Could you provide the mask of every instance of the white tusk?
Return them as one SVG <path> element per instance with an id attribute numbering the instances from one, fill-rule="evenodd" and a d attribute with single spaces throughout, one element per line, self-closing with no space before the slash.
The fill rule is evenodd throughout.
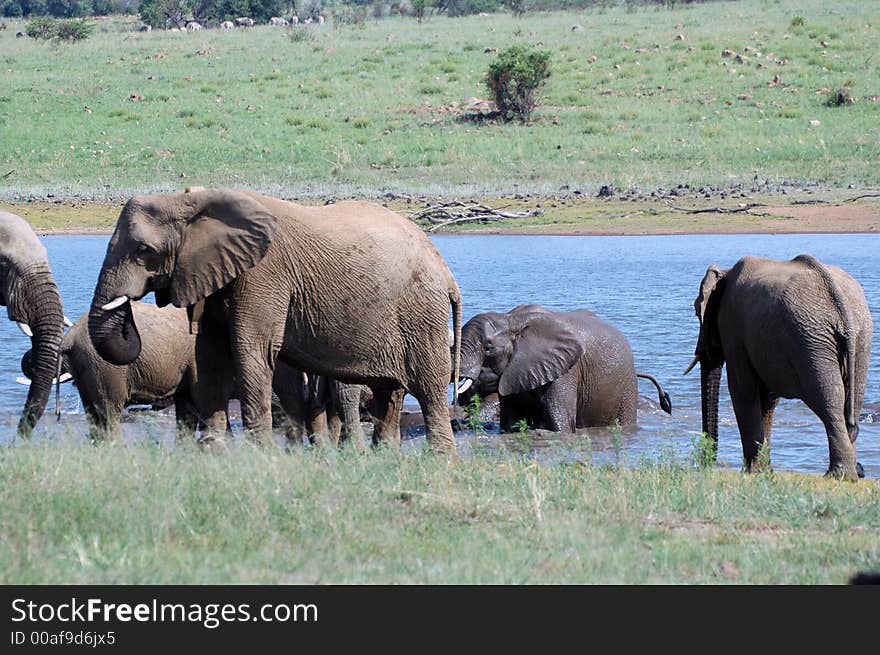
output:
<path id="1" fill-rule="evenodd" d="M 684 372 L 683 375 L 687 375 L 695 366 L 699 361 L 699 356 L 695 356 L 690 364 Z"/>
<path id="2" fill-rule="evenodd" d="M 18 376 L 15 381 L 19 384 L 23 385 L 28 386 L 31 384 L 31 380 L 27 378 L 22 376 Z"/>
<path id="3" fill-rule="evenodd" d="M 100 308 L 104 311 L 110 311 L 124 304 L 129 301 L 129 297 L 125 295 L 116 298 Z"/>
<path id="4" fill-rule="evenodd" d="M 33 337 L 33 333 L 31 329 L 28 324 L 21 322 L 16 322 L 21 331 L 28 337 Z"/>
<path id="5" fill-rule="evenodd" d="M 53 378 L 52 384 L 58 384 L 67 382 L 73 379 L 73 376 L 69 372 L 65 372 L 58 378 Z"/>
<path id="6" fill-rule="evenodd" d="M 473 383 L 473 380 L 467 377 L 464 381 L 460 383 L 456 390 L 456 394 L 460 395 L 469 389 Z"/>
<path id="7" fill-rule="evenodd" d="M 73 323 L 65 314 L 63 317 L 63 324 L 67 327 L 73 327 Z"/>

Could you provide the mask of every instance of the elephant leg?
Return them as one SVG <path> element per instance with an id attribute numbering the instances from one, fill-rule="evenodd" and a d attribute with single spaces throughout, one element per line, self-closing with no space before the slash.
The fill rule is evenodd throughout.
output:
<path id="1" fill-rule="evenodd" d="M 301 446 L 306 433 L 305 422 L 302 418 L 301 407 L 292 406 L 288 394 L 273 392 L 272 397 L 272 423 L 273 431 L 283 431 L 289 446 Z"/>
<path id="2" fill-rule="evenodd" d="M 501 398 L 499 410 L 499 422 L 500 428 L 503 433 L 511 433 L 514 429 L 514 424 L 522 418 L 521 414 L 516 410 L 515 403 L 508 399 Z"/>
<path id="3" fill-rule="evenodd" d="M 821 420 L 825 428 L 829 446 L 829 465 L 826 475 L 837 477 L 854 482 L 858 480 L 856 447 L 847 426 L 844 414 L 845 392 L 842 381 L 837 384 L 817 385 L 804 394 L 803 401 Z M 822 379 L 818 372 L 814 372 L 815 377 L 811 378 L 817 380 Z"/>
<path id="4" fill-rule="evenodd" d="M 771 436 L 774 411 L 778 403 L 779 397 L 763 389 L 761 396 L 762 422 L 764 439 L 768 450 L 771 446 Z"/>
<path id="5" fill-rule="evenodd" d="M 300 376 L 295 376 L 281 384 L 277 379 L 273 380 L 272 407 L 272 421 L 273 429 L 284 431 L 288 446 L 298 447 L 303 445 L 303 438 L 307 435 L 306 404 L 304 398 L 305 391 L 301 382 Z"/>
<path id="6" fill-rule="evenodd" d="M 113 443 L 122 443 L 122 432 L 120 419 L 122 408 L 103 406 L 99 407 L 93 406 L 86 409 L 86 413 L 90 428 L 90 441 L 94 444 L 106 442 Z"/>
<path id="7" fill-rule="evenodd" d="M 753 371 L 749 368 L 744 371 L 739 367 L 733 367 L 728 364 L 728 386 L 741 439 L 744 459 L 744 468 L 746 472 L 755 472 L 761 468 L 764 463 L 760 462 L 758 457 L 765 440 L 764 428 L 765 412 L 762 403 L 759 380 Z"/>
<path id="8" fill-rule="evenodd" d="M 337 383 L 333 400 L 342 416 L 342 422 L 340 436 L 340 442 L 350 444 L 360 450 L 365 449 L 365 439 L 360 420 L 360 409 L 361 389 L 360 385 Z M 398 412 L 398 430 L 399 428 L 399 418 L 400 412 Z"/>
<path id="9" fill-rule="evenodd" d="M 181 394 L 179 393 L 174 396 L 177 437 L 178 443 L 188 439 L 193 440 L 200 422 L 198 416 L 193 407 L 191 400 L 187 394 Z"/>
<path id="10" fill-rule="evenodd" d="M 202 321 L 195 347 L 195 363 L 196 377 L 190 384 L 190 397 L 199 420 L 204 425 L 199 442 L 209 442 L 215 439 L 231 438 L 232 434 L 227 415 L 228 405 L 233 393 L 233 371 L 231 363 L 226 355 L 225 335 L 220 328 L 209 321 Z"/>
<path id="11" fill-rule="evenodd" d="M 399 448 L 401 440 L 400 429 L 400 419 L 405 393 L 405 389 L 390 389 L 372 389 L 374 396 L 376 427 L 373 438 L 373 446 L 384 445 Z"/>
<path id="12" fill-rule="evenodd" d="M 574 432 L 576 428 L 577 406 L 578 398 L 577 389 L 574 384 L 565 384 L 562 380 L 549 386 L 542 399 L 542 420 L 546 429 L 554 431 L 561 431 Z"/>
<path id="13" fill-rule="evenodd" d="M 236 374 L 239 381 L 239 396 L 241 407 L 243 425 L 247 433 L 247 437 L 257 443 L 264 443 L 267 436 L 271 434 L 271 401 L 272 391 L 271 382 L 273 373 L 269 363 L 255 356 L 250 356 L 247 352 L 238 362 Z"/>
<path id="14" fill-rule="evenodd" d="M 434 452 L 456 456 L 456 447 L 451 424 L 446 385 L 441 384 L 429 389 L 414 387 L 411 391 L 412 395 L 417 399 L 421 408 L 425 426 L 426 436 L 430 450 Z"/>
<path id="15" fill-rule="evenodd" d="M 344 440 L 342 435 L 343 427 L 343 423 L 342 418 L 334 411 L 327 416 L 327 431 L 331 440 L 337 444 Z"/>
<path id="16" fill-rule="evenodd" d="M 320 446 L 338 446 L 338 433 L 334 433 L 330 428 L 330 423 L 326 409 L 322 407 L 315 407 L 311 409 L 309 421 L 309 437 L 312 444 Z"/>
<path id="17" fill-rule="evenodd" d="M 338 433 L 331 429 L 330 425 L 331 413 L 331 393 L 330 389 L 331 383 L 326 376 L 309 374 L 306 385 L 305 406 L 306 430 L 311 444 L 319 446 L 338 446 Z"/>

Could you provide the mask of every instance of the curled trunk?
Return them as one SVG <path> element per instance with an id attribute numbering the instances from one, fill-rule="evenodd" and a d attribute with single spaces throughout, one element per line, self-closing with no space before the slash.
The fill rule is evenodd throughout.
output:
<path id="1" fill-rule="evenodd" d="M 109 363 L 116 365 L 129 365 L 139 356 L 141 349 L 141 340 L 134 320 L 130 300 L 108 311 L 101 308 L 117 298 L 105 291 L 113 285 L 108 284 L 102 271 L 93 300 L 88 319 L 88 329 L 91 340 L 98 354 Z"/>
<path id="2" fill-rule="evenodd" d="M 18 428 L 20 434 L 28 437 L 43 414 L 51 393 L 52 381 L 56 374 L 61 343 L 63 335 L 63 312 L 60 297 L 56 286 L 47 267 L 40 267 L 22 276 L 20 298 L 16 299 L 25 315 L 32 332 L 31 383 Z"/>

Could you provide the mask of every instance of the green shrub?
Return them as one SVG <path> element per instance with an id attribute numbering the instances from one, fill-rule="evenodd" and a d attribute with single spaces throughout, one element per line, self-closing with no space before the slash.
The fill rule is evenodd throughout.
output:
<path id="1" fill-rule="evenodd" d="M 298 26 L 292 28 L 287 31 L 288 37 L 293 43 L 311 41 L 315 38 L 313 30 L 311 28 L 304 26 Z"/>
<path id="2" fill-rule="evenodd" d="M 84 19 L 57 19 L 49 17 L 39 17 L 30 20 L 27 24 L 25 32 L 28 36 L 37 40 L 51 40 L 57 42 L 74 42 L 86 39 L 92 34 L 95 28 L 94 22 Z"/>
<path id="3" fill-rule="evenodd" d="M 537 103 L 537 93 L 550 74 L 549 70 L 550 52 L 517 44 L 498 53 L 497 58 L 491 63 L 485 81 L 495 100 L 500 116 L 506 120 L 518 119 L 524 122 L 529 118 Z"/>

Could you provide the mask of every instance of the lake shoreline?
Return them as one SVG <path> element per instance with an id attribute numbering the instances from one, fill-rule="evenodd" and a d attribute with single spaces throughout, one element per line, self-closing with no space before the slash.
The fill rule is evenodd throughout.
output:
<path id="1" fill-rule="evenodd" d="M 538 235 L 579 236 L 628 236 L 706 234 L 771 234 L 880 233 L 880 193 L 839 189 L 830 189 L 819 193 L 749 195 L 745 197 L 715 196 L 710 198 L 695 193 L 659 197 L 623 194 L 618 197 L 552 196 L 524 195 L 460 200 L 456 198 L 381 198 L 373 199 L 405 217 L 419 218 L 427 208 L 440 208 L 434 223 L 422 219 L 418 222 L 432 234 Z M 50 199 L 0 202 L 0 208 L 23 216 L 39 235 L 110 235 L 124 203 Z M 481 205 L 508 216 L 477 219 L 463 213 L 462 203 L 469 206 Z M 304 205 L 320 205 L 341 200 L 332 198 L 305 200 Z M 448 226 L 440 224 L 446 216 L 459 221 Z"/>

